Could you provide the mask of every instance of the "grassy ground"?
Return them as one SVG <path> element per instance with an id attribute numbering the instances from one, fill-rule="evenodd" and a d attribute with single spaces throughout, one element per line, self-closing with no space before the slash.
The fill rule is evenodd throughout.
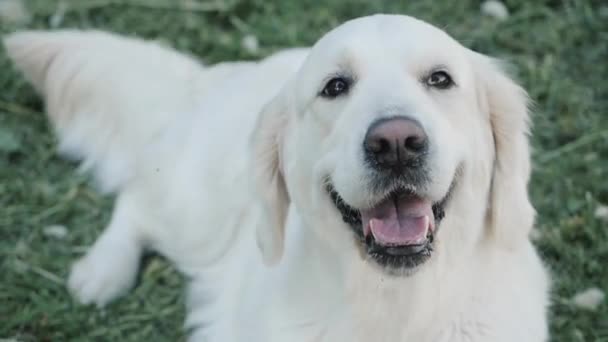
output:
<path id="1" fill-rule="evenodd" d="M 535 172 L 530 189 L 538 212 L 539 248 L 555 277 L 551 326 L 554 341 L 608 341 L 608 306 L 605 301 L 595 312 L 577 309 L 569 299 L 578 292 L 592 286 L 608 291 L 608 221 L 595 214 L 600 206 L 608 203 L 608 6 L 603 0 L 539 1 L 511 0 L 506 2 L 512 15 L 504 22 L 481 16 L 479 2 L 470 0 L 450 1 L 335 1 L 225 0 L 187 10 L 179 7 L 187 2 L 164 0 L 79 0 L 63 1 L 64 6 L 50 0 L 31 0 L 25 2 L 32 18 L 25 24 L 0 23 L 0 32 L 5 33 L 19 28 L 94 27 L 142 37 L 162 39 L 181 50 L 193 52 L 210 62 L 226 59 L 255 58 L 287 46 L 310 44 L 323 32 L 346 19 L 380 11 L 413 14 L 443 27 L 467 45 L 481 52 L 504 58 L 514 63 L 519 77 L 537 104 L 534 119 Z M 74 174 L 75 165 L 58 158 L 55 153 L 55 141 L 44 118 L 42 106 L 32 89 L 10 68 L 4 52 L 0 52 L 0 338 L 22 341 L 177 341 L 185 339 L 181 327 L 184 316 L 182 281 L 177 273 L 161 259 L 151 258 L 142 272 L 141 282 L 129 297 L 119 300 L 103 311 L 75 304 L 63 286 L 70 262 L 84 252 L 107 222 L 111 199 L 98 195 L 83 178 Z M 260 51 L 250 52 L 240 46 L 245 35 L 255 35 L 260 41 Z M 69 234 L 62 239 L 44 232 L 46 227 L 57 224 L 67 226 Z"/>

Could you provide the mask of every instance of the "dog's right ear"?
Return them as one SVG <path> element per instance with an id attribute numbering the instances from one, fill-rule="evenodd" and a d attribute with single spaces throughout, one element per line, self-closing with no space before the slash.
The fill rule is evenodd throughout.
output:
<path id="1" fill-rule="evenodd" d="M 268 265 L 276 264 L 281 259 L 284 249 L 284 238 L 286 221 L 290 200 L 285 181 L 282 154 L 284 136 L 289 120 L 289 115 L 292 105 L 289 86 L 286 86 L 280 93 L 263 108 L 252 136 L 253 155 L 253 168 L 255 180 L 255 188 L 262 201 L 263 211 L 263 218 L 256 230 L 257 245 L 261 252 L 264 262 Z"/>

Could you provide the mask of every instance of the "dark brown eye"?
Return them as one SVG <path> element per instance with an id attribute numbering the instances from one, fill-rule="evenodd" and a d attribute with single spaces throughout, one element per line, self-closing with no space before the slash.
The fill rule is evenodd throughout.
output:
<path id="1" fill-rule="evenodd" d="M 349 81 L 344 78 L 338 77 L 332 79 L 328 81 L 321 93 L 321 96 L 328 98 L 335 98 L 349 91 Z"/>
<path id="2" fill-rule="evenodd" d="M 426 84 L 430 87 L 441 89 L 445 89 L 449 88 L 454 85 L 454 83 L 451 77 L 447 72 L 443 71 L 434 71 L 426 80 Z"/>

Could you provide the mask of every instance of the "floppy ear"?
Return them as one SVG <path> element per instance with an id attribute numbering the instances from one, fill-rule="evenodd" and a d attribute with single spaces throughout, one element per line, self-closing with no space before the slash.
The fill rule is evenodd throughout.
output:
<path id="1" fill-rule="evenodd" d="M 507 76 L 498 63 L 485 56 L 477 55 L 478 60 L 476 64 L 479 79 L 481 83 L 480 98 L 482 107 L 489 115 L 494 143 L 495 152 L 488 218 L 491 229 L 491 235 L 508 247 L 515 247 L 527 238 L 534 222 L 535 211 L 529 200 L 527 187 L 530 175 L 530 153 L 528 137 L 529 133 L 529 99 L 527 93 L 511 79 Z"/>
<path id="2" fill-rule="evenodd" d="M 256 234 L 257 245 L 261 252 L 265 263 L 271 265 L 276 264 L 282 258 L 284 247 L 285 226 L 290 200 L 284 178 L 282 154 L 283 135 L 286 129 L 288 118 L 288 113 L 290 105 L 286 95 L 287 91 L 281 91 L 274 99 L 263 108 L 252 137 L 253 155 L 253 167 L 256 190 L 262 201 L 263 213 L 263 218 L 257 227 Z"/>

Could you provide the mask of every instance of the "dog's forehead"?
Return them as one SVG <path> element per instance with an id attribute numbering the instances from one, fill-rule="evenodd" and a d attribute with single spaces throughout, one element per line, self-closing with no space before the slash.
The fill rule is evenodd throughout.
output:
<path id="1" fill-rule="evenodd" d="M 429 49 L 443 49 L 459 45 L 455 40 L 442 30 L 424 21 L 404 15 L 375 15 L 351 20 L 330 31 L 313 46 L 311 58 L 327 58 L 350 52 L 359 54 L 363 52 L 396 52 L 401 51 L 413 54 L 417 51 L 427 53 Z"/>

